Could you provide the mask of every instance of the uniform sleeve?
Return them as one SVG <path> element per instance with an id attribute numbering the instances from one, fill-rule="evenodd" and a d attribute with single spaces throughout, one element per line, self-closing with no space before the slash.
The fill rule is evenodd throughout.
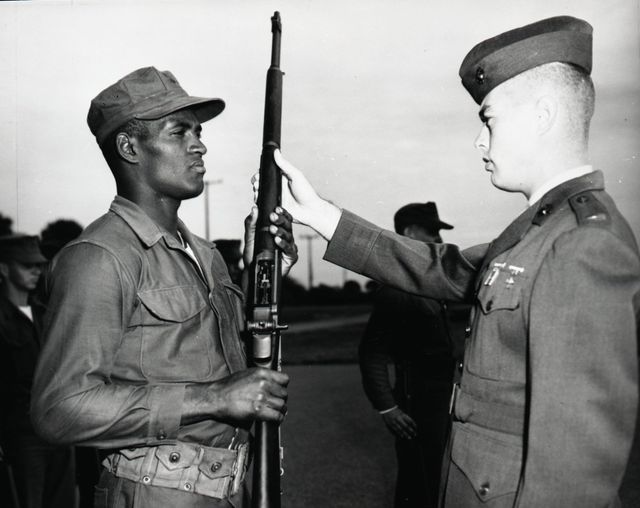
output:
<path id="1" fill-rule="evenodd" d="M 580 227 L 559 238 L 545 259 L 535 282 L 530 305 L 529 347 L 530 413 L 528 417 L 528 433 L 525 437 L 525 467 L 517 507 L 559 506 L 577 508 L 588 506 L 606 506 L 615 497 L 623 476 L 633 440 L 638 396 L 638 371 L 634 298 L 640 286 L 640 263 L 636 252 L 605 229 L 594 227 Z"/>
<path id="2" fill-rule="evenodd" d="M 390 344 L 391 339 L 389 322 L 390 318 L 385 308 L 384 298 L 378 293 L 373 310 L 362 337 L 359 347 L 359 362 L 363 386 L 366 395 L 376 410 L 381 411 L 389 409 L 397 405 L 389 378 L 388 365 L 393 362 Z"/>
<path id="3" fill-rule="evenodd" d="M 459 301 L 469 300 L 473 293 L 476 272 L 486 251 L 486 245 L 462 253 L 457 246 L 449 244 L 426 243 L 414 240 L 380 228 L 362 219 L 348 211 L 344 210 L 336 230 L 327 248 L 324 259 L 355 272 L 372 278 L 382 283 L 410 293 L 442 300 Z"/>
<path id="4" fill-rule="evenodd" d="M 90 445 L 102 448 L 112 448 L 154 443 L 176 437 L 179 426 L 185 387 L 181 385 L 135 385 L 122 383 L 112 376 L 112 368 L 135 302 L 135 283 L 114 254 L 97 245 L 82 243 L 67 248 L 61 252 L 52 275 L 45 325 L 45 341 L 36 372 L 32 395 L 32 421 L 37 432 L 51 442 Z"/>

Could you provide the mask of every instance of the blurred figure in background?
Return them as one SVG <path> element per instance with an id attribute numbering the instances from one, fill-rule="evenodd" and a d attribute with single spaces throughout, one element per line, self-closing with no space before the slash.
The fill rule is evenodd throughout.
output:
<path id="1" fill-rule="evenodd" d="M 73 448 L 66 446 L 53 446 L 39 438 L 34 432 L 30 419 L 30 404 L 32 381 L 37 360 L 41 347 L 41 331 L 43 308 L 31 298 L 42 272 L 42 267 L 47 260 L 40 251 L 37 237 L 19 234 L 0 236 L 0 408 L 0 441 L 8 462 L 12 467 L 21 508 L 70 508 L 74 506 L 75 499 Z"/>
<path id="2" fill-rule="evenodd" d="M 381 286 L 375 295 L 373 311 L 362 339 L 359 350 L 360 366 L 365 393 L 373 405 L 381 414 L 385 424 L 395 438 L 398 467 L 395 500 L 395 507 L 410 507 L 429 508 L 437 506 L 441 463 L 446 443 L 449 420 L 448 406 L 453 377 L 456 350 L 460 351 L 463 346 L 455 347 L 449 328 L 446 305 L 438 300 L 416 296 L 387 286 Z M 403 236 L 426 242 L 441 243 L 440 229 L 450 230 L 454 227 L 441 221 L 434 202 L 408 204 L 399 209 L 394 216 L 395 231 Z M 395 366 L 395 384 L 392 389 L 388 367 L 389 363 Z"/>
<path id="3" fill-rule="evenodd" d="M 82 226 L 74 220 L 66 219 L 59 219 L 47 224 L 40 233 L 41 243 L 41 250 L 44 256 L 50 261 L 65 245 L 79 236 L 83 230 Z"/>

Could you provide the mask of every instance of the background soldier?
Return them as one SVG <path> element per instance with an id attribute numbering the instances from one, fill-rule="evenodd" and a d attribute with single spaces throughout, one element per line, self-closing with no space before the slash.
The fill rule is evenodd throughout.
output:
<path id="1" fill-rule="evenodd" d="M 461 351 L 462 346 L 455 347 L 444 302 L 412 295 L 384 285 L 376 292 L 373 311 L 359 347 L 359 357 L 364 389 L 373 406 L 379 411 L 390 432 L 395 436 L 398 467 L 395 500 L 395 507 L 435 508 L 437 504 L 441 466 L 449 425 L 449 402 L 454 370 L 454 350 Z M 435 202 L 408 204 L 399 209 L 394 216 L 395 232 L 418 241 L 442 243 L 439 229 L 452 229 L 452 226 L 440 220 Z M 389 363 L 395 366 L 395 383 L 392 390 L 388 368 Z"/>
<path id="2" fill-rule="evenodd" d="M 47 260 L 40 251 L 37 237 L 20 234 L 13 234 L 0 238 L 0 407 L 0 446 L 5 450 L 8 462 L 12 467 L 21 507 L 31 508 L 68 508 L 74 506 L 74 493 L 75 485 L 73 448 L 68 446 L 57 446 L 46 442 L 37 436 L 31 423 L 29 410 L 33 377 L 42 344 L 42 319 L 43 309 L 32 297 L 41 275 L 43 265 Z"/>

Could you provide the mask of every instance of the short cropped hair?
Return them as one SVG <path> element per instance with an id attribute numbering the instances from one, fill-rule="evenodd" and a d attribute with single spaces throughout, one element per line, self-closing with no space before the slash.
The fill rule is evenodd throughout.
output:
<path id="1" fill-rule="evenodd" d="M 580 136 L 586 141 L 588 137 L 590 122 L 595 110 L 595 91 L 592 79 L 589 74 L 579 67 L 572 64 L 557 62 L 553 62 L 535 67 L 509 80 L 519 88 L 524 85 L 525 93 L 533 92 L 542 83 L 546 83 L 552 86 L 559 96 L 562 104 L 569 113 L 567 117 L 569 122 L 568 127 L 571 135 Z"/>

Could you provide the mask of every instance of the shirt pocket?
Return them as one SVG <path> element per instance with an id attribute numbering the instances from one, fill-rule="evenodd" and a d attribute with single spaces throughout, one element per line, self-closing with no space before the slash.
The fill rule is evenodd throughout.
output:
<path id="1" fill-rule="evenodd" d="M 503 438 L 502 434 L 485 429 L 454 423 L 454 439 L 451 454 L 451 460 L 459 470 L 463 473 L 479 500 L 483 502 L 488 502 L 503 496 L 511 495 L 515 497 L 519 484 L 522 456 L 522 448 L 520 444 Z"/>
<path id="2" fill-rule="evenodd" d="M 511 286 L 503 285 L 497 285 L 494 287 L 483 287 L 478 294 L 478 301 L 483 314 L 487 315 L 493 312 L 504 310 L 516 310 L 520 305 L 520 301 L 521 289 L 519 284 Z"/>
<path id="3" fill-rule="evenodd" d="M 204 326 L 204 313 L 208 303 L 196 286 L 178 286 L 137 292 L 142 305 L 138 315 L 141 334 L 141 352 L 140 363 L 141 371 L 147 378 L 158 381 L 198 381 L 207 379 L 212 374 L 212 365 L 209 346 L 212 332 Z"/>

